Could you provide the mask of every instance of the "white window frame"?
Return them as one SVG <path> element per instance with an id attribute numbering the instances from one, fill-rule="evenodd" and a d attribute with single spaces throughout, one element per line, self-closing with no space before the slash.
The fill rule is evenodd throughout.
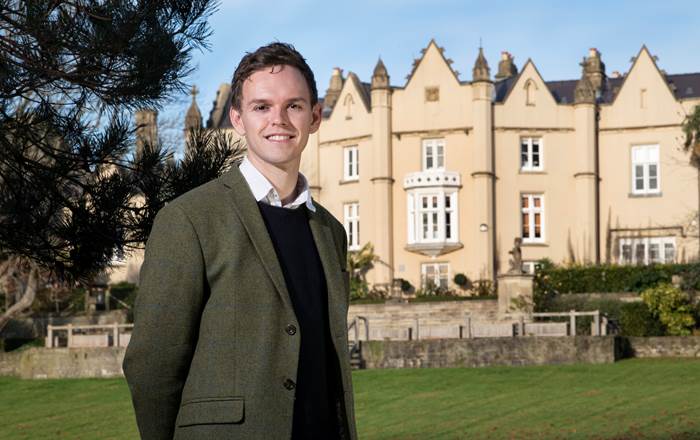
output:
<path id="1" fill-rule="evenodd" d="M 439 243 L 457 243 L 459 239 L 459 223 L 458 192 L 456 188 L 419 188 L 421 189 L 410 190 L 407 195 L 408 244 Z M 449 218 L 450 233 L 447 237 L 447 222 Z M 423 208 L 424 200 L 427 206 Z M 429 234 L 425 234 L 426 228 Z M 432 203 L 434 198 L 436 204 Z"/>
<path id="2" fill-rule="evenodd" d="M 522 137 L 520 140 L 520 146 L 519 151 L 520 155 L 521 171 L 527 172 L 540 171 L 544 171 L 544 152 L 543 137 Z M 538 148 L 539 163 L 538 167 L 533 165 L 534 159 L 534 145 L 536 144 Z M 523 163 L 523 147 L 526 148 L 525 154 L 527 159 Z"/>
<path id="3" fill-rule="evenodd" d="M 423 139 L 422 144 L 422 170 L 445 170 L 445 142 L 444 138 L 432 138 L 430 139 Z"/>
<path id="4" fill-rule="evenodd" d="M 428 275 L 428 268 L 432 268 L 432 280 L 436 287 L 449 288 L 450 284 L 450 274 L 451 270 L 449 262 L 430 262 L 421 264 L 421 287 L 425 287 L 427 285 Z M 444 279 L 444 284 L 439 283 Z M 444 272 L 440 271 L 444 268 Z M 444 277 L 440 276 L 444 274 Z"/>
<path id="5" fill-rule="evenodd" d="M 359 180 L 359 150 L 357 145 L 351 145 L 343 148 L 343 153 L 344 157 L 343 164 L 343 177 L 345 181 Z"/>
<path id="6" fill-rule="evenodd" d="M 618 264 L 643 264 L 645 265 L 657 263 L 666 264 L 675 263 L 677 256 L 677 247 L 675 237 L 671 236 L 665 237 L 628 237 L 619 239 L 619 249 Z M 652 262 L 651 250 L 651 245 L 656 245 L 659 253 L 657 260 Z M 673 257 L 669 259 L 666 258 L 666 247 L 668 244 L 672 245 L 673 251 Z M 637 250 L 640 245 L 643 250 L 643 257 L 641 261 L 637 256 Z M 625 255 L 625 246 L 629 246 L 629 254 Z"/>
<path id="7" fill-rule="evenodd" d="M 521 193 L 519 198 L 520 214 L 520 232 L 523 243 L 544 243 L 546 238 L 545 197 L 543 193 Z M 535 214 L 539 214 L 541 219 L 540 224 L 540 237 L 535 237 Z M 523 234 L 524 230 L 523 220 L 524 214 L 528 214 L 528 228 L 529 234 L 527 237 Z M 526 208 L 522 206 L 523 198 L 528 197 L 528 207 Z M 536 198 L 540 198 L 540 207 L 534 207 L 534 201 Z"/>
<path id="8" fill-rule="evenodd" d="M 348 250 L 354 251 L 360 249 L 360 225 L 359 202 L 350 202 L 343 205 L 344 222 L 343 223 L 346 231 L 348 242 Z"/>
<path id="9" fill-rule="evenodd" d="M 630 155 L 631 171 L 631 193 L 637 195 L 659 194 L 661 190 L 660 155 L 660 149 L 658 144 L 649 144 L 645 145 L 636 145 L 632 146 Z M 656 173 L 656 188 L 651 188 L 651 177 L 650 169 L 655 165 Z M 637 188 L 637 180 L 642 181 L 642 189 Z M 638 168 L 641 168 L 641 176 L 639 172 Z"/>
<path id="10" fill-rule="evenodd" d="M 538 261 L 522 261 L 521 270 L 525 273 L 534 275 L 535 273 L 536 267 L 538 263 L 536 262 Z"/>

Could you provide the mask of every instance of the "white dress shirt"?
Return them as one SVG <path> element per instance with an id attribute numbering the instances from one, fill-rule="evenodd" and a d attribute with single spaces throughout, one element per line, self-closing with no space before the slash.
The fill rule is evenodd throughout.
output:
<path id="1" fill-rule="evenodd" d="M 256 201 L 265 203 L 274 206 L 292 209 L 297 208 L 303 204 L 306 204 L 307 209 L 312 212 L 316 211 L 310 194 L 308 182 L 304 175 L 300 171 L 298 174 L 298 180 L 294 191 L 297 195 L 295 199 L 291 202 L 283 205 L 278 192 L 265 176 L 250 162 L 246 156 L 240 165 L 239 169 L 245 179 L 253 194 Z"/>

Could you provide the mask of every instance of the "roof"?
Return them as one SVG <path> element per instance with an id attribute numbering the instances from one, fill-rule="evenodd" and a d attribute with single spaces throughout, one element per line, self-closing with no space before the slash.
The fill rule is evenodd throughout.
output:
<path id="1" fill-rule="evenodd" d="M 676 99 L 681 99 L 696 98 L 700 97 L 700 73 L 690 73 L 686 74 L 678 74 L 666 75 L 667 81 L 674 91 Z M 560 104 L 570 104 L 574 103 L 574 93 L 578 80 L 564 80 L 562 81 L 547 81 L 545 83 L 555 99 Z M 606 78 L 606 84 L 605 89 L 600 99 L 601 103 L 611 103 L 620 89 L 625 77 L 623 76 L 616 78 Z M 498 103 L 503 102 L 516 81 L 517 75 L 495 83 L 496 97 L 495 101 Z"/>

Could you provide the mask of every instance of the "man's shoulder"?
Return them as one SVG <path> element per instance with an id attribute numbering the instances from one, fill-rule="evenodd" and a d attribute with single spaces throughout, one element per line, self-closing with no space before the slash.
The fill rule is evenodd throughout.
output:
<path id="1" fill-rule="evenodd" d="M 317 201 L 313 200 L 314 207 L 316 208 L 317 213 L 320 217 L 324 219 L 337 231 L 339 230 L 344 231 L 344 227 L 336 217 L 332 214 L 322 205 Z"/>

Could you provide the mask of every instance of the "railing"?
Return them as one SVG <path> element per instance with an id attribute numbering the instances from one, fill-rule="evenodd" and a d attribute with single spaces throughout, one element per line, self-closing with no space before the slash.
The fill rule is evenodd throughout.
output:
<path id="1" fill-rule="evenodd" d="M 362 316 L 355 316 L 353 320 L 348 327 L 348 334 L 352 330 L 354 330 L 354 339 L 352 340 L 355 346 L 359 343 L 359 326 L 358 322 L 363 320 L 364 324 L 365 336 L 365 340 L 369 340 L 369 318 Z"/>
<path id="2" fill-rule="evenodd" d="M 577 312 L 574 310 L 567 312 L 557 312 L 535 313 L 531 314 L 533 318 L 562 317 L 569 317 L 568 328 L 568 336 L 576 336 L 576 317 L 591 316 L 593 317 L 593 322 L 591 326 L 591 336 L 602 336 L 607 335 L 608 321 L 607 316 L 601 314 L 599 310 L 588 312 Z M 518 335 L 526 335 L 526 325 L 522 317 L 520 317 Z"/>
<path id="3" fill-rule="evenodd" d="M 131 337 L 131 333 L 124 333 L 123 330 L 129 329 L 133 329 L 133 324 L 119 324 L 115 323 L 108 325 L 74 325 L 70 324 L 63 326 L 48 325 L 45 343 L 46 348 L 66 347 L 70 348 L 81 347 L 126 347 Z"/>

